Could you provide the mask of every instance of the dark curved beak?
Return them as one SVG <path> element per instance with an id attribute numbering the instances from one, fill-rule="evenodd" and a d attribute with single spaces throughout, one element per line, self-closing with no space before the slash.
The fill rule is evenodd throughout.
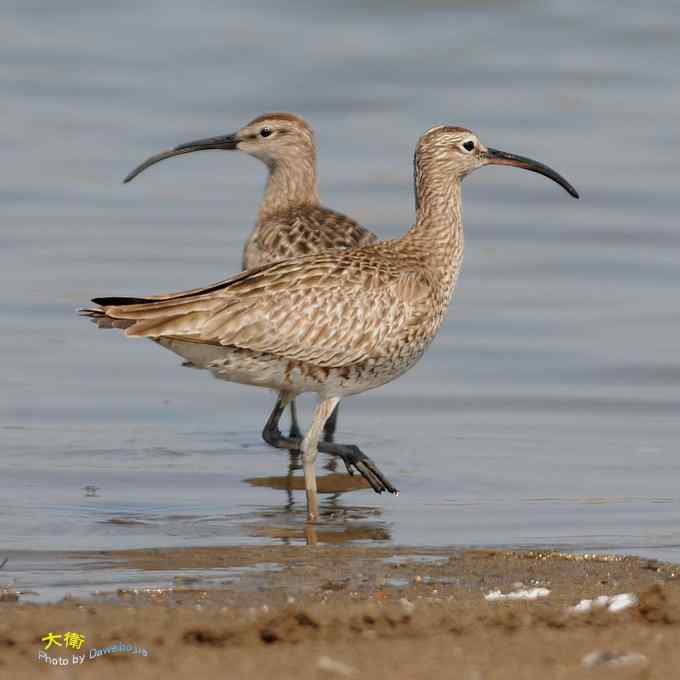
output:
<path id="1" fill-rule="evenodd" d="M 488 164 L 507 165 L 514 166 L 540 174 L 545 176 L 562 186 L 572 197 L 579 199 L 579 194 L 575 189 L 568 181 L 555 171 L 546 165 L 532 159 L 491 148 L 487 148 L 487 153 L 486 155 Z"/>
<path id="2" fill-rule="evenodd" d="M 170 150 L 165 151 L 150 157 L 137 167 L 129 174 L 124 178 L 123 183 L 128 183 L 138 175 L 149 167 L 159 162 L 171 157 L 190 153 L 197 151 L 216 149 L 223 150 L 232 150 L 236 149 L 239 141 L 236 134 L 206 138 L 182 144 Z"/>

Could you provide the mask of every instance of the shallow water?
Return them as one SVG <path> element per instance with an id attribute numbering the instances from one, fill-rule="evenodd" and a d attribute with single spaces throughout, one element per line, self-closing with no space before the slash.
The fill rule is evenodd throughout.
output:
<path id="1" fill-rule="evenodd" d="M 245 479 L 287 476 L 287 457 L 263 445 L 258 434 L 274 399 L 271 393 L 216 381 L 203 372 L 181 368 L 176 357 L 149 343 L 99 331 L 73 313 L 96 294 L 142 294 L 205 285 L 239 269 L 242 239 L 252 224 L 265 175 L 260 163 L 236 154 L 197 154 L 158 165 L 127 187 L 119 182 L 139 161 L 163 148 L 198 137 L 228 132 L 264 110 L 294 110 L 308 117 L 317 130 L 324 203 L 348 212 L 386 238 L 399 235 L 412 223 L 411 153 L 420 132 L 443 121 L 473 127 L 487 144 L 534 157 L 560 170 L 583 194 L 579 203 L 539 176 L 505 168 L 485 169 L 465 181 L 466 258 L 446 325 L 424 359 L 407 376 L 390 385 L 342 403 L 339 439 L 359 443 L 402 492 L 396 499 L 361 490 L 328 497 L 326 540 L 431 545 L 547 545 L 579 550 L 612 550 L 680 561 L 679 437 L 680 433 L 680 318 L 677 301 L 680 258 L 677 207 L 680 20 L 671 1 L 647 9 L 606 2 L 426 3 L 316 3 L 292 12 L 272 3 L 244 8 L 236 4 L 129 3 L 106 9 L 72 0 L 50 14 L 36 2 L 0 11 L 3 101 L 0 258 L 0 549 L 9 551 L 302 541 L 303 493 L 246 484 Z"/>
<path id="2" fill-rule="evenodd" d="M 278 563 L 260 563 L 250 566 L 233 566 L 222 568 L 200 569 L 177 568 L 166 570 L 147 570 L 128 567 L 119 560 L 93 555 L 74 559 L 73 554 L 50 551 L 9 551 L 7 562 L 0 577 L 0 587 L 18 598 L 22 602 L 34 602 L 39 603 L 59 601 L 66 597 L 82 599 L 86 598 L 115 599 L 119 600 L 128 594 L 165 592 L 181 594 L 184 589 L 217 589 L 236 584 L 242 588 L 241 579 L 245 576 L 261 576 L 263 581 L 271 573 L 283 569 Z"/>

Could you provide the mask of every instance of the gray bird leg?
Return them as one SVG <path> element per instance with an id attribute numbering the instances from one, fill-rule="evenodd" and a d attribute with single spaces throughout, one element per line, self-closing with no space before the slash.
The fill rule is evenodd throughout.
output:
<path id="1" fill-rule="evenodd" d="M 291 421 L 289 433 L 289 437 L 302 439 L 302 432 L 299 426 L 297 415 L 297 410 L 295 401 L 294 399 L 290 401 L 290 417 Z"/>
<path id="2" fill-rule="evenodd" d="M 334 437 L 337 427 L 338 414 L 339 408 L 339 403 L 333 411 L 331 415 L 326 422 L 324 426 L 324 442 L 334 442 Z"/>

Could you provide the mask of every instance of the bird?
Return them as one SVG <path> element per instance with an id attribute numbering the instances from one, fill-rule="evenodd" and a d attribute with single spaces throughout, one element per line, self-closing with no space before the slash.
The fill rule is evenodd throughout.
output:
<path id="1" fill-rule="evenodd" d="M 345 448 L 349 446 L 320 441 L 324 424 L 341 399 L 379 387 L 403 375 L 419 361 L 442 325 L 461 269 L 464 243 L 461 198 L 461 180 L 476 169 L 492 164 L 514 166 L 546 176 L 563 187 L 572 197 L 579 198 L 577 191 L 562 175 L 538 161 L 485 146 L 474 132 L 461 126 L 438 125 L 425 132 L 418 140 L 414 156 L 415 224 L 401 237 L 347 250 L 333 250 L 295 257 L 254 268 L 210 286 L 164 296 L 139 298 L 94 298 L 95 307 L 80 311 L 100 323 L 124 328 L 126 336 L 152 338 L 162 346 L 229 381 L 278 389 L 284 396 L 281 403 L 307 391 L 318 395 L 313 420 L 303 439 L 281 437 L 283 444 L 302 451 L 308 522 L 314 524 L 320 519 L 315 470 L 316 454 L 325 447 Z M 276 433 L 282 408 L 275 408 L 266 426 Z"/>
<path id="2" fill-rule="evenodd" d="M 268 167 L 269 174 L 254 228 L 245 242 L 241 265 L 246 270 L 282 259 L 314 253 L 330 249 L 348 249 L 377 242 L 377 236 L 347 216 L 321 205 L 317 184 L 315 134 L 309 123 L 299 115 L 287 112 L 269 112 L 256 117 L 234 133 L 195 140 L 151 156 L 129 173 L 123 181 L 128 183 L 152 165 L 172 157 L 207 150 L 237 150 L 257 158 Z M 337 408 L 325 424 L 324 433 L 326 439 L 331 442 L 337 429 Z M 291 437 L 301 437 L 294 399 L 290 401 Z M 281 393 L 278 400 L 287 399 Z M 276 441 L 267 441 L 272 445 L 277 446 Z"/>

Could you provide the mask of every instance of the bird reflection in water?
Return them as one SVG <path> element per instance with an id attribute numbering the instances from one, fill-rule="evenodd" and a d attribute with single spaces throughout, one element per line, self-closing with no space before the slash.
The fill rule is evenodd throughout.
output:
<path id="1" fill-rule="evenodd" d="M 332 456 L 324 467 L 327 473 L 317 477 L 318 493 L 325 497 L 320 506 L 320 514 L 323 519 L 323 524 L 290 522 L 305 512 L 304 503 L 296 507 L 294 491 L 305 491 L 304 478 L 296 472 L 302 469 L 299 451 L 290 451 L 287 475 L 250 478 L 243 480 L 252 486 L 283 490 L 286 494 L 286 504 L 280 508 L 273 507 L 258 514 L 267 524 L 250 525 L 245 528 L 249 536 L 272 538 L 287 545 L 304 540 L 308 545 L 325 544 L 338 544 L 359 541 L 389 541 L 391 536 L 384 522 L 370 520 L 382 514 L 382 509 L 375 507 L 345 505 L 342 501 L 342 495 L 347 492 L 370 489 L 368 482 L 361 476 L 337 472 L 337 458 Z"/>

